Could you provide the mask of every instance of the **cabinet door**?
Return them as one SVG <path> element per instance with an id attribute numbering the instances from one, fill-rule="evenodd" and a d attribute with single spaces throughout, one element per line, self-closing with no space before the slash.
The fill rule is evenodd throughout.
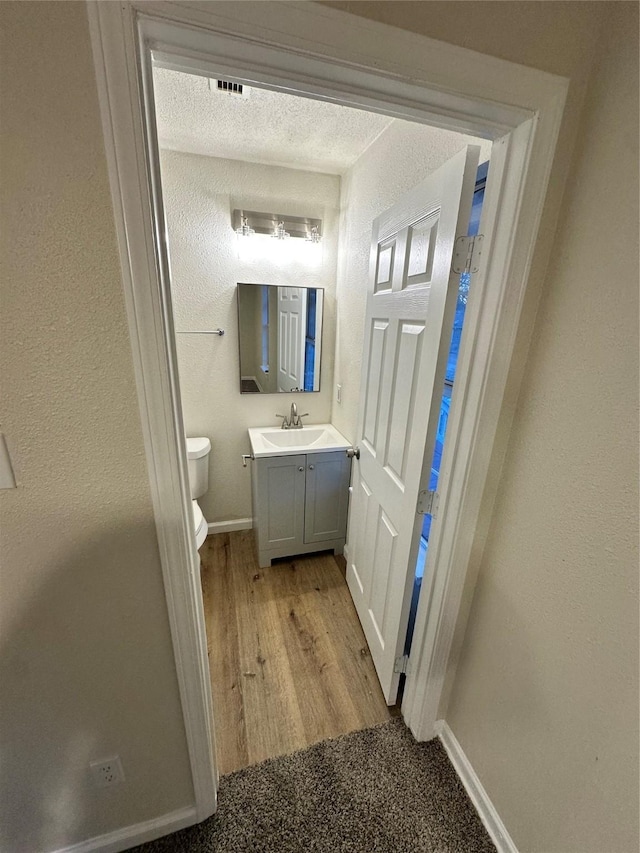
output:
<path id="1" fill-rule="evenodd" d="M 258 458 L 257 485 L 258 527 L 259 550 L 279 548 L 285 545 L 291 546 L 291 553 L 295 553 L 295 547 L 303 543 L 306 455 Z"/>
<path id="2" fill-rule="evenodd" d="M 346 528 L 351 460 L 342 452 L 307 454 L 306 492 L 305 509 L 305 544 L 345 538 Z"/>

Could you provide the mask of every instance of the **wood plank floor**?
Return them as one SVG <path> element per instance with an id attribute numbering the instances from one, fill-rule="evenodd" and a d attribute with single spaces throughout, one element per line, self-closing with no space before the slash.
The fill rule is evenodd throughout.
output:
<path id="1" fill-rule="evenodd" d="M 321 740 L 387 721 L 394 711 L 386 706 L 348 589 L 335 557 L 330 554 L 303 556 L 276 562 L 271 568 L 258 568 L 253 530 L 210 535 L 201 548 L 203 590 L 219 769 L 222 774 L 308 746 Z"/>

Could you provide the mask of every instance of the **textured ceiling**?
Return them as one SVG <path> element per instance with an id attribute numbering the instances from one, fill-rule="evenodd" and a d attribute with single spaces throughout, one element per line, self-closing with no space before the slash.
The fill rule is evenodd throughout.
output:
<path id="1" fill-rule="evenodd" d="M 372 142 L 394 119 L 334 104 L 253 88 L 246 98 L 210 89 L 207 78 L 156 67 L 154 72 L 158 134 L 161 147 L 199 154 L 336 174 L 341 174 L 349 168 Z"/>

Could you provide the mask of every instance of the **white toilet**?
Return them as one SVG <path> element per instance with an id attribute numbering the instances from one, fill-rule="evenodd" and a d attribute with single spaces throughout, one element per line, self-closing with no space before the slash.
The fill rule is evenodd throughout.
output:
<path id="1" fill-rule="evenodd" d="M 200 548 L 208 533 L 208 524 L 196 500 L 207 492 L 209 479 L 209 455 L 211 448 L 210 440 L 205 437 L 186 438 L 187 449 L 189 482 L 190 486 L 197 548 Z"/>

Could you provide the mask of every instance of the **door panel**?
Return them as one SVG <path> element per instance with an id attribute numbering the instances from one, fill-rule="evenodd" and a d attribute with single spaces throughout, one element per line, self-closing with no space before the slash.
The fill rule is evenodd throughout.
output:
<path id="1" fill-rule="evenodd" d="M 409 444 L 408 440 L 411 427 L 412 406 L 417 390 L 415 385 L 419 370 L 421 350 L 425 329 L 425 323 L 408 323 L 401 320 L 397 346 L 398 351 L 395 360 L 389 423 L 389 431 L 385 459 L 385 466 L 389 474 L 394 477 L 399 487 L 404 489 Z"/>
<path id="2" fill-rule="evenodd" d="M 378 245 L 378 254 L 375 283 L 375 288 L 376 292 L 391 289 L 392 272 L 394 267 L 395 245 L 396 241 L 394 239 Z"/>
<path id="3" fill-rule="evenodd" d="M 382 369 L 385 358 L 385 352 L 389 326 L 388 322 L 373 319 L 371 326 L 370 358 L 368 367 L 366 384 L 367 388 L 362 439 L 367 442 L 371 453 L 376 454 L 377 438 L 377 431 L 379 420 L 379 411 Z"/>
<path id="4" fill-rule="evenodd" d="M 369 586 L 371 563 L 366 546 L 370 540 L 367 536 L 368 521 L 370 510 L 373 505 L 371 498 L 371 490 L 362 478 L 357 478 L 358 482 L 354 485 L 354 489 L 352 502 L 350 531 L 354 534 L 355 540 L 353 549 L 353 556 L 350 560 L 351 570 L 359 589 L 359 594 L 364 595 L 364 590 Z"/>
<path id="5" fill-rule="evenodd" d="M 407 256 L 407 276 L 406 280 L 407 286 L 411 286 L 430 282 L 432 273 L 438 226 L 438 216 L 434 214 L 409 227 L 409 242 Z"/>
<path id="6" fill-rule="evenodd" d="M 304 389 L 304 377 L 307 292 L 305 288 L 287 287 L 278 287 L 278 390 L 286 392 Z"/>
<path id="7" fill-rule="evenodd" d="M 374 551 L 374 559 L 373 574 L 369 598 L 369 612 L 381 649 L 385 648 L 387 632 L 385 622 L 387 607 L 390 576 L 388 566 L 392 564 L 398 536 L 398 532 L 389 518 L 380 506 L 378 509 Z"/>
<path id="8" fill-rule="evenodd" d="M 361 457 L 354 467 L 352 510 L 348 539 L 347 580 L 386 699 L 391 705 L 395 702 L 399 678 L 393 664 L 403 651 L 422 516 L 417 515 L 418 492 L 428 485 L 429 465 L 436 437 L 439 401 L 457 296 L 458 276 L 450 272 L 455 237 L 467 232 L 479 150 L 470 146 L 445 164 L 373 223 L 371 282 L 367 305 L 357 441 Z"/>

